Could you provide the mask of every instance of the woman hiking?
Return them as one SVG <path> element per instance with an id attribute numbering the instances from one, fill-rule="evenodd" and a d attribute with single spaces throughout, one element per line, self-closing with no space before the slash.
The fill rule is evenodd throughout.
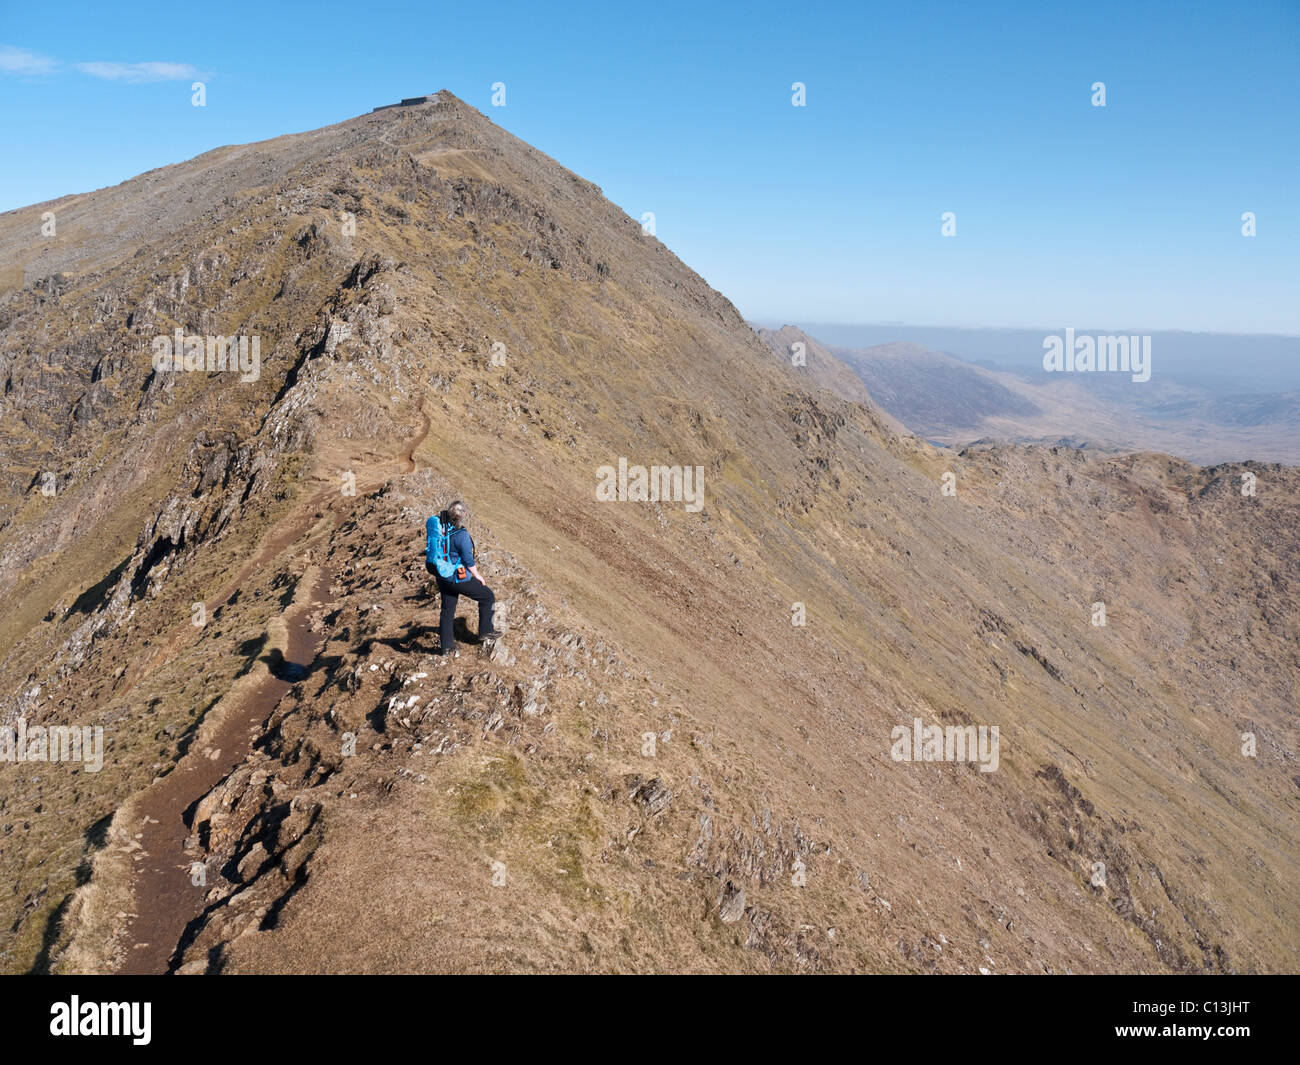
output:
<path id="1" fill-rule="evenodd" d="M 503 635 L 494 626 L 495 596 L 482 579 L 476 567 L 473 540 L 464 525 L 467 514 L 466 504 L 457 499 L 439 515 L 430 517 L 427 522 L 426 568 L 436 579 L 441 598 L 439 655 L 449 655 L 455 648 L 454 619 L 459 597 L 466 596 L 478 602 L 478 637 L 480 641 L 497 638 Z"/>

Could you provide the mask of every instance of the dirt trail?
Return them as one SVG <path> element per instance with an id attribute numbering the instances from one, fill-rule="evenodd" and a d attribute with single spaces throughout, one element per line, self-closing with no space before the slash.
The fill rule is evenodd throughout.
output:
<path id="1" fill-rule="evenodd" d="M 409 445 L 403 457 L 409 468 L 405 472 L 411 473 L 416 472 L 417 468 L 415 453 L 427 437 L 431 428 L 431 421 L 424 407 L 424 399 L 422 395 L 417 406 L 423 422 L 422 428 L 418 432 Z"/>
<path id="2" fill-rule="evenodd" d="M 330 585 L 329 575 L 310 565 L 301 579 L 311 584 L 282 617 L 288 633 L 285 651 L 267 664 L 264 676 L 221 715 L 216 730 L 201 747 L 197 742 L 168 775 L 149 787 L 138 802 L 135 839 L 140 849 L 132 851 L 134 912 L 125 927 L 126 954 L 115 971 L 123 975 L 165 974 L 190 922 L 202 914 L 209 887 L 192 884 L 190 856 L 186 852 L 194 806 L 247 758 L 254 740 L 286 692 L 307 674 L 325 638 L 310 631 L 311 613 L 325 604 Z M 324 490 L 315 494 L 270 531 L 257 552 L 218 597 L 225 604 L 235 595 L 249 575 L 273 561 L 312 531 L 322 510 L 328 510 L 336 526 L 342 518 L 327 502 L 330 493 Z M 382 480 L 385 465 L 404 465 L 404 473 L 416 472 L 415 452 L 428 435 L 431 423 L 419 401 L 423 425 L 404 450 L 372 472 Z"/>
<path id="3" fill-rule="evenodd" d="M 328 594 L 329 577 L 311 568 L 301 580 L 310 581 L 307 594 L 283 615 L 288 635 L 282 659 L 276 654 L 255 686 L 221 717 L 217 728 L 201 747 L 197 742 L 168 775 L 148 789 L 137 806 L 140 850 L 134 852 L 135 912 L 126 929 L 127 954 L 117 971 L 124 974 L 155 974 L 167 971 L 168 963 L 189 922 L 200 914 L 208 888 L 192 884 L 185 844 L 193 830 L 187 820 L 195 803 L 209 792 L 248 756 L 252 742 L 287 690 L 306 673 L 324 639 L 310 630 L 310 616 Z"/>

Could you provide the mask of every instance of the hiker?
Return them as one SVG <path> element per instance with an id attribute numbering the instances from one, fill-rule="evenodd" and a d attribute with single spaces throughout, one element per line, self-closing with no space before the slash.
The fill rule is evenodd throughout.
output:
<path id="1" fill-rule="evenodd" d="M 441 598 L 439 655 L 448 655 L 455 649 L 454 618 L 459 597 L 463 595 L 477 601 L 479 610 L 478 637 L 480 641 L 496 638 L 502 635 L 494 626 L 495 596 L 482 579 L 476 567 L 473 541 L 464 524 L 468 510 L 462 501 L 456 500 L 439 515 L 431 516 L 426 523 L 426 568 L 436 579 Z"/>

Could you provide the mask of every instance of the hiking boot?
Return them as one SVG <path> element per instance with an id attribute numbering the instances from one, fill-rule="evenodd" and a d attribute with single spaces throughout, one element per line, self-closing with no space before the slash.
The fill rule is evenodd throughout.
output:
<path id="1" fill-rule="evenodd" d="M 480 641 L 484 641 L 492 639 L 497 639 L 503 637 L 504 633 L 496 628 L 494 628 L 484 633 L 481 633 L 478 637 Z"/>

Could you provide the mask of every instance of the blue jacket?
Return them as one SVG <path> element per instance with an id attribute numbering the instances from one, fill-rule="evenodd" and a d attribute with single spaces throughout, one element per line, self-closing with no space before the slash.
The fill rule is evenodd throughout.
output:
<path id="1" fill-rule="evenodd" d="M 449 538 L 449 554 L 452 561 L 467 568 L 475 566 L 474 548 L 472 538 L 465 528 L 457 528 L 452 531 Z M 473 578 L 467 573 L 465 580 L 469 580 Z"/>

